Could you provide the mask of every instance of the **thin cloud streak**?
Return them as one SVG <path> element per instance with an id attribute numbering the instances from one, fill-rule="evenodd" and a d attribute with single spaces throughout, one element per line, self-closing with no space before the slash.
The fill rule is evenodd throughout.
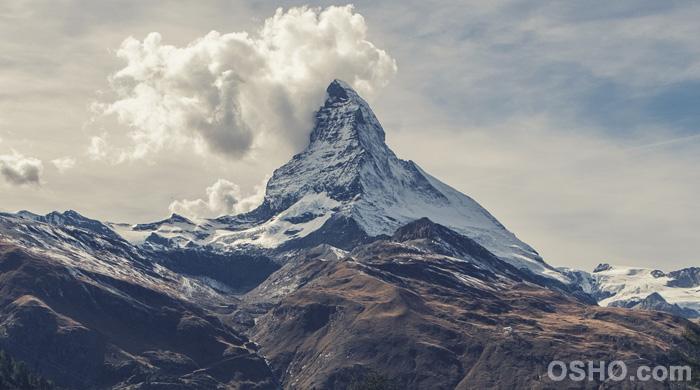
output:
<path id="1" fill-rule="evenodd" d="M 692 135 L 673 138 L 647 144 L 632 147 L 625 150 L 629 151 L 645 151 L 677 145 L 683 143 L 691 143 L 700 140 L 700 134 L 696 134 Z"/>

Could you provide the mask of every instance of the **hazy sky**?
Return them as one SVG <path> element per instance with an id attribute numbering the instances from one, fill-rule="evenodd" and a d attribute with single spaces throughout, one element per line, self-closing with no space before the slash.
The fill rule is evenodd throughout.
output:
<path id="1" fill-rule="evenodd" d="M 167 216 L 172 210 L 208 214 L 243 211 L 256 202 L 265 177 L 305 145 L 312 110 L 322 100 L 324 87 L 335 77 L 346 79 L 368 98 L 386 131 L 388 143 L 400 157 L 416 161 L 430 173 L 478 200 L 521 239 L 538 249 L 550 264 L 588 269 L 602 261 L 667 269 L 700 264 L 700 51 L 700 4 L 688 1 L 558 1 L 388 2 L 360 1 L 352 8 L 323 9 L 344 3 L 309 3 L 321 9 L 298 9 L 307 2 L 172 1 L 13 0 L 0 2 L 0 199 L 0 210 L 28 209 L 39 213 L 73 208 L 90 217 L 115 221 L 146 222 Z"/>

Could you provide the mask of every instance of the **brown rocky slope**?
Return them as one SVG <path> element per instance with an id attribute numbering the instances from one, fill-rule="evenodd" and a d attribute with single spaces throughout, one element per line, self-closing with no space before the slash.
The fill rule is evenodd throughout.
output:
<path id="1" fill-rule="evenodd" d="M 310 277 L 297 277 L 288 289 L 293 292 L 283 298 L 265 315 L 258 319 L 253 335 L 286 389 L 345 389 L 365 376 L 379 374 L 398 388 L 423 389 L 480 389 L 637 388 L 633 382 L 553 382 L 546 375 L 548 363 L 553 360 L 624 360 L 632 373 L 639 365 L 691 364 L 700 358 L 700 346 L 687 335 L 697 338 L 700 328 L 686 320 L 658 312 L 603 308 L 577 299 L 568 294 L 540 286 L 528 276 L 506 265 L 463 236 L 456 243 L 452 236 L 445 239 L 444 230 L 425 220 L 410 225 L 392 238 L 359 247 L 345 256 L 337 256 L 319 249 L 296 261 L 296 269 Z M 264 284 L 249 294 L 257 300 L 267 288 Z M 667 388 L 669 383 L 646 383 L 642 388 Z M 274 275 L 269 279 L 279 286 L 284 279 Z"/>

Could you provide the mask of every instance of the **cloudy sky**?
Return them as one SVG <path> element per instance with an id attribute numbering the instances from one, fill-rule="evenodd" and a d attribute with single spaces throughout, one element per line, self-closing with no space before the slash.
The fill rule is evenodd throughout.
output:
<path id="1" fill-rule="evenodd" d="M 388 142 L 400 157 L 413 160 L 439 178 L 475 198 L 521 238 L 538 249 L 550 263 L 588 269 L 602 261 L 667 269 L 700 264 L 700 168 L 700 4 L 689 2 L 630 1 L 542 2 L 535 1 L 387 2 L 357 1 L 352 9 L 343 3 L 307 3 L 254 1 L 177 2 L 173 1 L 11 0 L 0 3 L 0 203 L 0 210 L 28 209 L 39 213 L 73 208 L 93 218 L 140 223 L 161 218 L 173 211 L 202 215 L 239 212 L 256 205 L 266 176 L 304 146 L 310 129 L 310 114 L 321 103 L 325 86 L 335 77 L 351 82 L 371 103 L 387 132 Z"/>

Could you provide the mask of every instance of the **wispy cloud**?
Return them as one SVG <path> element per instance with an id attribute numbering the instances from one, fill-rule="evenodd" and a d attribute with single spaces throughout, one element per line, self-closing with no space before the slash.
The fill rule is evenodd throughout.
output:
<path id="1" fill-rule="evenodd" d="M 665 139 L 651 143 L 644 144 L 631 147 L 626 149 L 629 151 L 638 152 L 649 151 L 654 149 L 666 147 L 670 147 L 681 144 L 685 144 L 694 143 L 700 141 L 700 134 L 688 135 L 690 136 L 674 137 Z"/>
<path id="2" fill-rule="evenodd" d="M 54 166 L 60 173 L 64 173 L 71 169 L 75 167 L 76 163 L 76 159 L 72 157 L 62 157 L 55 159 L 51 160 L 51 162 Z"/>

